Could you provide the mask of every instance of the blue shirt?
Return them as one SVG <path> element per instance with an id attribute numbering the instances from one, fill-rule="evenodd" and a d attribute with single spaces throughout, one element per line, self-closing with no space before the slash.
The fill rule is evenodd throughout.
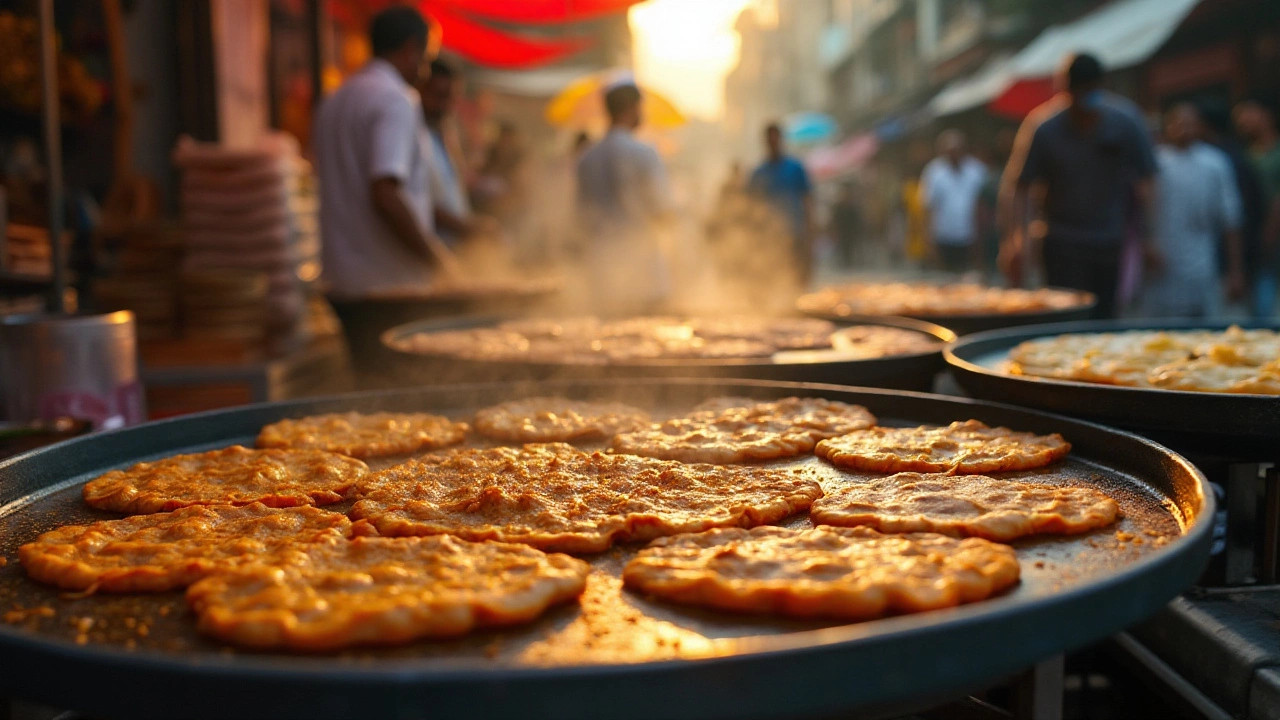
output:
<path id="1" fill-rule="evenodd" d="M 811 193 L 811 183 L 807 172 L 799 161 L 789 156 L 783 156 L 776 160 L 766 160 L 752 174 L 748 188 L 751 193 L 764 198 L 774 209 L 783 214 L 791 226 L 794 237 L 800 238 L 808 231 L 805 212 L 805 200 Z"/>

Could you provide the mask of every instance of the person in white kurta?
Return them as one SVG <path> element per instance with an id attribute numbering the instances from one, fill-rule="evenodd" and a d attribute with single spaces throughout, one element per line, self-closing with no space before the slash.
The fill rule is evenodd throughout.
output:
<path id="1" fill-rule="evenodd" d="M 451 255 L 435 234 L 429 184 L 428 146 L 418 93 L 414 88 L 423 67 L 427 44 L 426 22 L 416 10 L 397 6 L 374 17 L 370 31 L 375 57 L 323 102 L 317 114 L 314 131 L 314 151 L 319 182 L 323 272 L 331 296 L 341 300 L 357 300 L 381 293 L 426 288 L 437 270 L 451 263 Z"/>
<path id="2" fill-rule="evenodd" d="M 602 312 L 638 312 L 652 309 L 667 297 L 671 289 L 670 272 L 661 244 L 661 234 L 673 210 L 667 172 L 656 150 L 633 136 L 641 121 L 641 95 L 635 85 L 621 85 L 607 92 L 605 102 L 612 122 L 608 134 L 584 154 L 577 165 L 578 218 L 583 238 L 586 277 L 593 307 Z"/>
<path id="3" fill-rule="evenodd" d="M 1167 113 L 1165 132 L 1168 143 L 1157 147 L 1156 157 L 1158 169 L 1154 216 L 1156 245 L 1165 261 L 1149 281 L 1144 294 L 1143 310 L 1147 316 L 1158 317 L 1205 318 L 1220 310 L 1222 292 L 1219 287 L 1218 244 L 1220 236 L 1226 238 L 1228 263 L 1228 294 L 1235 295 L 1244 287 L 1240 230 L 1242 219 L 1241 203 L 1229 158 L 1220 150 L 1197 140 L 1199 119 L 1197 110 L 1189 104 L 1179 104 Z"/>

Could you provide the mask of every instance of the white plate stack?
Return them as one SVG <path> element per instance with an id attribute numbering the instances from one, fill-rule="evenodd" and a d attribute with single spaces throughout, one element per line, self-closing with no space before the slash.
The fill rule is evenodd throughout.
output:
<path id="1" fill-rule="evenodd" d="M 276 343 L 297 341 L 302 330 L 306 285 L 319 274 L 319 246 L 316 202 L 309 167 L 300 157 L 296 141 L 286 134 L 271 134 L 253 148 L 230 148 L 181 138 L 173 154 L 175 165 L 182 171 L 181 200 L 186 247 L 182 270 L 189 275 L 213 272 L 239 272 L 247 276 L 264 275 L 269 285 L 263 310 L 267 336 Z M 185 297 L 203 289 L 185 288 Z M 199 328 L 187 327 L 194 335 Z"/>

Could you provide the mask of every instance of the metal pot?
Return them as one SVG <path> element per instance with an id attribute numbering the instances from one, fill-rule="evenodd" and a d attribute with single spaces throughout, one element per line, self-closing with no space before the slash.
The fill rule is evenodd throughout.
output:
<path id="1" fill-rule="evenodd" d="M 5 420 L 18 422 L 69 417 L 90 421 L 97 430 L 112 429 L 145 421 L 143 394 L 138 378 L 137 355 L 134 315 L 127 310 L 99 315 L 28 315 L 0 318 L 0 401 Z"/>

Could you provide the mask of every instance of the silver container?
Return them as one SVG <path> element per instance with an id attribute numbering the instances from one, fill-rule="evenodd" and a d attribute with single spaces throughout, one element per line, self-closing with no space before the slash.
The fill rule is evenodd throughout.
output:
<path id="1" fill-rule="evenodd" d="M 138 377 L 137 353 L 134 316 L 127 310 L 99 315 L 29 315 L 0 318 L 0 400 L 4 419 L 17 422 L 70 417 L 90 421 L 96 430 L 104 430 L 140 423 L 145 419 L 143 392 Z"/>

